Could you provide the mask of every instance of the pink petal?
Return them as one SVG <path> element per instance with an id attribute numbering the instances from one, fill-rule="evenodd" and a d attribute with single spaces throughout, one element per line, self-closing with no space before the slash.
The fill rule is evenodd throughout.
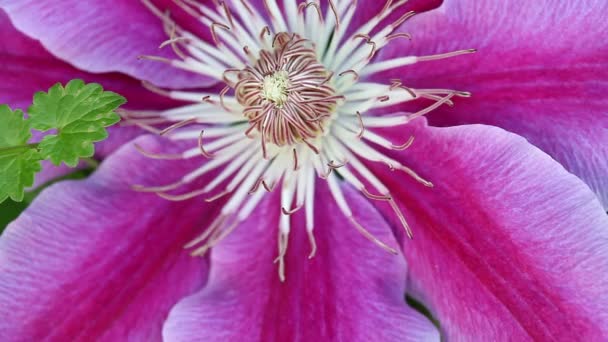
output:
<path id="1" fill-rule="evenodd" d="M 142 55 L 154 55 L 173 58 L 172 49 L 159 49 L 159 45 L 168 38 L 162 27 L 162 22 L 147 9 L 142 2 L 129 0 L 84 2 L 79 0 L 0 0 L 0 6 L 7 12 L 17 28 L 29 36 L 39 40 L 53 54 L 59 58 L 67 61 L 81 69 L 96 73 L 103 72 L 122 72 L 135 78 L 152 82 L 160 86 L 171 87 L 197 87 L 209 85 L 215 82 L 207 78 L 193 73 L 182 71 L 166 64 L 137 59 Z"/>
<path id="2" fill-rule="evenodd" d="M 317 193 L 315 216 L 317 223 L 315 231 L 318 246 L 317 255 L 310 261 L 307 257 L 310 251 L 302 212 L 294 213 L 286 261 L 286 281 L 281 283 L 277 274 L 277 265 L 272 262 L 277 255 L 277 231 L 280 209 L 276 196 L 263 202 L 252 217 L 212 251 L 210 279 L 207 285 L 202 291 L 181 301 L 171 312 L 163 331 L 164 338 L 169 341 L 232 341 L 241 340 L 280 341 L 406 341 L 439 340 L 437 330 L 426 318 L 409 308 L 404 301 L 406 267 L 402 257 L 389 254 L 361 236 L 338 211 L 326 188 Z M 345 189 L 349 202 L 363 224 L 379 238 L 391 243 L 394 239 L 383 218 L 364 200 L 350 189 Z"/>
<path id="3" fill-rule="evenodd" d="M 451 88 L 473 92 L 473 98 L 458 100 L 454 109 L 443 108 L 432 115 L 431 123 L 445 125 L 481 123 L 499 126 L 523 136 L 549 154 L 582 179 L 595 191 L 608 209 L 608 135 L 608 101 L 605 95 L 608 91 L 608 45 L 604 43 L 608 28 L 608 21 L 604 18 L 608 8 L 607 1 L 586 0 L 582 1 L 571 0 L 558 2 L 547 0 L 530 2 L 512 1 L 500 1 L 446 0 L 440 9 L 413 18 L 406 28 L 414 37 L 411 47 L 405 48 L 395 45 L 379 58 L 397 54 L 412 54 L 425 55 L 462 49 L 477 48 L 477 54 L 436 61 L 421 63 L 380 76 L 385 79 L 395 76 L 401 77 L 408 86 L 423 88 Z"/>
<path id="4" fill-rule="evenodd" d="M 567 172 L 556 162 L 518 136 L 490 126 L 472 125 L 448 128 L 431 128 L 413 122 L 409 129 L 399 132 L 398 136 L 413 134 L 417 139 L 411 150 L 393 155 L 435 184 L 434 188 L 426 188 L 417 182 L 378 168 L 383 180 L 393 191 L 412 226 L 414 238 L 405 242 L 403 249 L 410 266 L 410 280 L 416 294 L 428 305 L 439 320 L 447 339 L 488 341 L 527 340 L 599 341 L 608 339 L 608 276 L 608 219 L 597 199 L 579 179 Z"/>
<path id="5" fill-rule="evenodd" d="M 202 230 L 215 215 L 215 207 L 206 206 L 201 200 L 171 202 L 152 194 L 139 193 L 129 189 L 132 184 L 174 181 L 188 171 L 192 164 L 184 162 L 156 162 L 139 155 L 131 146 L 126 146 L 104 162 L 98 172 L 85 181 L 58 183 L 45 190 L 23 214 L 9 226 L 0 238 L 0 340 L 23 341 L 54 340 L 60 341 L 91 340 L 123 341 L 127 340 L 152 341 L 161 339 L 161 327 L 170 308 L 180 299 L 201 287 L 206 280 L 207 264 L 205 259 L 191 257 L 183 248 L 184 244 Z M 153 151 L 160 144 L 148 136 L 136 141 L 145 148 Z"/>

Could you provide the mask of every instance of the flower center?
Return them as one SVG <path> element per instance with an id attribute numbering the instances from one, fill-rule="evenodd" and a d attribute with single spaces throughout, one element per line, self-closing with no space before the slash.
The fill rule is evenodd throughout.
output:
<path id="1" fill-rule="evenodd" d="M 184 70 L 196 72 L 227 84 L 219 93 L 209 89 L 205 92 L 159 89 L 144 81 L 144 86 L 158 94 L 194 103 L 154 114 L 130 112 L 123 114 L 126 120 L 147 130 L 178 140 L 192 140 L 194 146 L 177 154 L 152 153 L 138 148 L 143 154 L 156 159 L 187 159 L 202 155 L 209 160 L 171 184 L 150 187 L 135 185 L 135 190 L 155 193 L 166 199 L 180 201 L 203 195 L 207 203 L 227 197 L 219 214 L 208 228 L 187 245 L 193 255 L 202 255 L 215 246 L 251 214 L 267 192 L 279 191 L 281 216 L 278 225 L 279 235 L 277 260 L 280 279 L 285 279 L 285 258 L 291 226 L 291 215 L 302 209 L 311 248 L 310 257 L 315 255 L 317 247 L 314 235 L 316 206 L 325 202 L 315 190 L 318 179 L 324 179 L 340 212 L 363 236 L 387 251 L 396 254 L 396 249 L 377 239 L 358 222 L 359 213 L 352 210 L 340 183 L 348 183 L 369 199 L 389 204 L 408 236 L 413 234 L 401 209 L 390 188 L 372 171 L 371 164 L 384 164 L 394 171 L 401 171 L 428 188 L 434 185 L 385 150 L 405 150 L 413 143 L 414 137 L 403 137 L 404 143 L 391 141 L 382 132 L 403 126 L 443 105 L 452 105 L 454 97 L 468 97 L 470 93 L 448 89 L 417 89 L 406 87 L 399 78 L 380 82 L 374 75 L 394 69 L 392 74 L 399 75 L 398 68 L 421 62 L 443 59 L 471 53 L 476 50 L 462 50 L 423 56 L 397 56 L 387 60 L 376 53 L 397 39 L 411 39 L 410 35 L 397 29 L 415 13 L 406 11 L 392 23 L 389 18 L 407 4 L 406 0 L 383 0 L 385 6 L 366 22 L 354 28 L 352 19 L 358 7 L 357 1 L 326 0 L 327 6 L 321 6 L 322 1 L 280 1 L 261 1 L 263 10 L 247 1 L 209 1 L 207 5 L 196 1 L 179 1 L 181 7 L 210 29 L 212 41 L 201 39 L 181 27 L 148 0 L 142 0 L 162 21 L 170 38 L 160 46 L 170 46 L 180 59 L 167 59 L 157 56 L 141 56 L 147 59 L 164 62 Z M 404 112 L 400 105 L 420 98 L 434 102 L 415 112 Z M 182 192 L 182 187 L 214 171 L 218 172 L 200 188 Z M 172 123 L 162 131 L 152 126 L 160 123 Z"/>
<path id="2" fill-rule="evenodd" d="M 275 107 L 281 109 L 288 98 L 288 91 L 289 81 L 287 71 L 281 70 L 276 72 L 271 75 L 265 77 L 263 81 L 262 96 L 268 101 L 274 103 Z"/>
<path id="3" fill-rule="evenodd" d="M 340 96 L 336 96 L 334 88 L 327 84 L 331 75 L 317 59 L 313 43 L 297 35 L 282 32 L 276 35 L 272 45 L 273 51 L 261 50 L 259 58 L 255 64 L 240 71 L 235 90 L 237 100 L 244 108 L 243 113 L 249 120 L 250 128 L 247 132 L 248 136 L 254 129 L 260 134 L 264 150 L 267 142 L 278 146 L 293 145 L 303 142 L 308 144 L 308 139 L 314 139 L 323 133 L 325 124 L 334 111 Z"/>

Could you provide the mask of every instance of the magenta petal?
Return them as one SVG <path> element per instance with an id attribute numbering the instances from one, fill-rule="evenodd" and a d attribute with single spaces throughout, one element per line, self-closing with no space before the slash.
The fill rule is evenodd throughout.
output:
<path id="1" fill-rule="evenodd" d="M 404 301 L 406 267 L 402 257 L 389 254 L 361 236 L 340 213 L 326 189 L 317 192 L 315 233 L 318 245 L 317 255 L 309 261 L 307 257 L 310 251 L 304 224 L 304 215 L 300 211 L 293 216 L 286 262 L 286 281 L 281 283 L 277 274 L 277 265 L 272 262 L 277 255 L 277 229 L 281 206 L 275 198 L 266 200 L 255 210 L 255 215 L 239 227 L 231 236 L 212 251 L 210 280 L 202 291 L 181 301 L 171 312 L 163 331 L 164 338 L 169 341 L 235 341 L 243 339 L 257 341 L 430 341 L 439 339 L 437 330 L 426 318 L 409 308 Z M 369 203 L 352 190 L 345 189 L 349 201 L 362 223 L 379 238 L 392 243 L 392 235 L 384 220 Z"/>
<path id="2" fill-rule="evenodd" d="M 132 184 L 174 181 L 190 169 L 185 162 L 156 162 L 141 156 L 129 145 L 109 157 L 91 178 L 77 182 L 61 182 L 45 190 L 23 214 L 9 226 L 0 238 L 0 340 L 7 341 L 73 340 L 142 341 L 160 340 L 162 325 L 170 308 L 180 299 L 200 288 L 206 280 L 207 264 L 205 259 L 191 257 L 183 248 L 184 244 L 195 236 L 215 215 L 215 209 L 205 205 L 198 199 L 176 203 L 162 199 L 155 195 L 135 192 L 129 189 Z M 159 145 L 150 136 L 136 140 L 142 147 L 152 150 Z"/>
<path id="3" fill-rule="evenodd" d="M 165 64 L 137 59 L 142 55 L 156 55 L 166 57 L 174 57 L 171 49 L 159 49 L 159 45 L 169 37 L 163 31 L 161 21 L 150 12 L 141 1 L 122 0 L 118 1 L 96 1 L 64 0 L 60 1 L 44 0 L 0 0 L 0 7 L 7 12 L 17 28 L 29 36 L 39 40 L 51 53 L 81 69 L 93 72 L 119 72 L 166 87 L 197 87 L 211 85 L 214 81 L 202 76 L 177 69 Z"/>
<path id="4" fill-rule="evenodd" d="M 414 230 L 414 238 L 405 242 L 403 249 L 410 266 L 410 278 L 413 289 L 437 316 L 447 339 L 489 341 L 522 340 L 599 341 L 608 339 L 608 218 L 593 193 L 577 178 L 563 169 L 557 162 L 516 135 L 489 126 L 471 125 L 448 128 L 431 128 L 414 122 L 406 132 L 400 131 L 399 136 L 413 134 L 417 140 L 409 150 L 394 156 L 435 184 L 434 188 L 427 188 L 415 181 L 378 168 L 382 179 L 394 192 Z"/>
<path id="5" fill-rule="evenodd" d="M 605 207 L 608 207 L 608 143 L 608 100 L 605 95 L 608 91 L 608 46 L 605 42 L 608 25 L 605 15 L 608 11 L 607 1 L 589 0 L 580 1 L 570 0 L 557 2 L 548 0 L 528 2 L 508 1 L 446 0 L 441 8 L 413 18 L 404 28 L 414 36 L 410 49 L 394 45 L 384 51 L 380 58 L 406 53 L 424 55 L 470 48 L 479 49 L 476 54 L 437 61 L 420 63 L 381 76 L 383 80 L 396 76 L 401 77 L 408 86 L 423 88 L 451 88 L 473 92 L 472 98 L 457 101 L 455 108 L 442 108 L 431 115 L 431 123 L 445 125 L 481 123 L 499 126 L 523 136 L 549 154 L 582 179 L 599 195 Z"/>

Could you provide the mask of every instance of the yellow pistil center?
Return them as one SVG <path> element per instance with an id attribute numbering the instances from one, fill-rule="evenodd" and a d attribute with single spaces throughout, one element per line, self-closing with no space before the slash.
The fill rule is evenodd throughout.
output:
<path id="1" fill-rule="evenodd" d="M 285 70 L 280 70 L 270 75 L 264 77 L 262 88 L 262 97 L 271 102 L 274 103 L 277 108 L 282 108 L 285 102 L 287 101 L 289 92 L 288 93 L 289 81 L 288 74 Z"/>

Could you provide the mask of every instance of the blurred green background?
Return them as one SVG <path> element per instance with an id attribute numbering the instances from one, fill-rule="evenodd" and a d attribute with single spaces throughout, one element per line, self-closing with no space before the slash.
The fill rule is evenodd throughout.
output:
<path id="1" fill-rule="evenodd" d="M 26 209 L 39 193 L 47 187 L 58 181 L 67 180 L 74 180 L 86 178 L 88 176 L 94 171 L 94 168 L 88 168 L 86 169 L 78 170 L 70 174 L 47 183 L 40 187 L 34 191 L 26 192 L 23 202 L 16 202 L 9 199 L 2 203 L 0 203 L 0 234 L 8 224 L 18 217 L 21 212 Z"/>

